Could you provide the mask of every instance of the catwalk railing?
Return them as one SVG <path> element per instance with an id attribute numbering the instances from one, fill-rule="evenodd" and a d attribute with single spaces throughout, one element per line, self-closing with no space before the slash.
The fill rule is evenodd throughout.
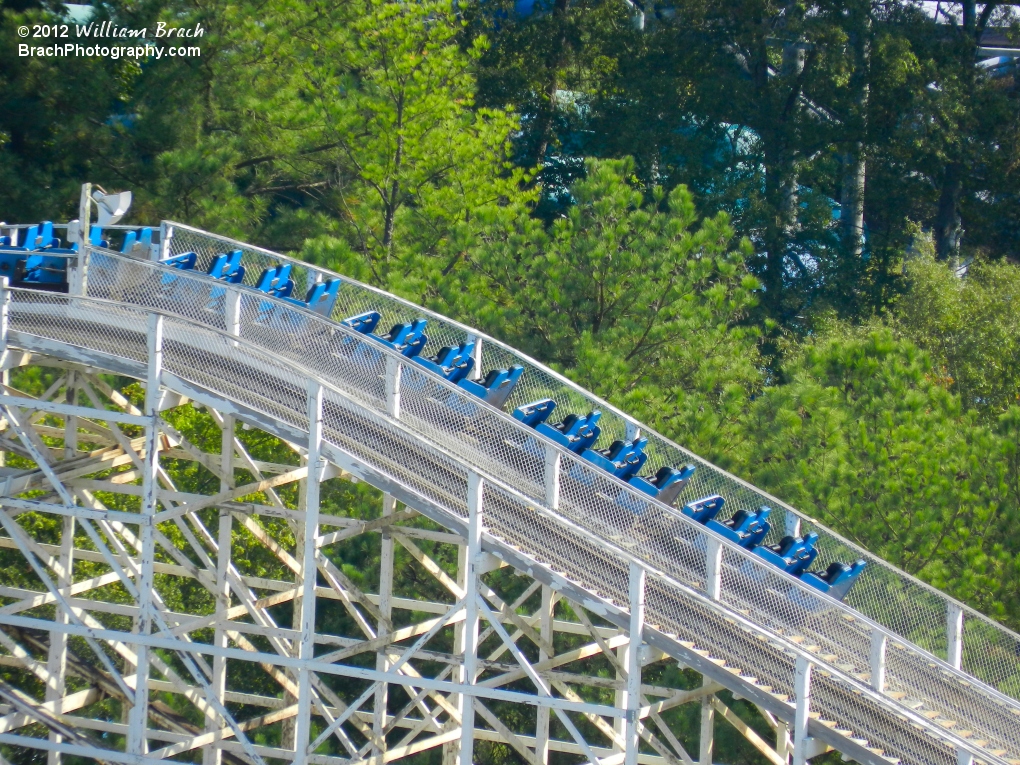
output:
<path id="1" fill-rule="evenodd" d="M 824 569 L 831 561 L 863 559 L 869 564 L 846 598 L 846 603 L 883 626 L 1012 698 L 1020 698 L 1020 636 L 903 572 L 788 505 L 716 467 L 651 430 L 570 381 L 506 345 L 465 326 L 372 287 L 342 277 L 344 282 L 332 315 L 336 321 L 371 309 L 381 312 L 384 326 L 424 316 L 428 318 L 427 332 L 434 347 L 457 344 L 470 337 L 481 341 L 476 348 L 475 372 L 521 364 L 526 370 L 507 404 L 507 411 L 527 402 L 547 397 L 557 401 L 557 414 L 584 413 L 596 408 L 604 412 L 600 423 L 605 443 L 640 432 L 648 438 L 648 467 L 653 471 L 664 465 L 696 464 L 696 471 L 683 497 L 690 499 L 716 494 L 725 496 L 727 512 L 754 511 L 764 504 L 772 508 L 773 529 L 767 543 L 773 544 L 789 532 L 819 533 L 817 568 Z M 335 273 L 269 251 L 172 222 L 164 222 L 161 231 L 163 256 L 195 251 L 201 268 L 220 252 L 242 249 L 247 270 L 244 283 L 254 285 L 262 269 L 284 262 L 292 263 L 297 293 L 316 281 L 338 277 Z M 161 308 L 202 322 L 219 320 L 177 301 L 163 301 Z M 88 294 L 108 296 L 92 285 Z M 102 261 L 104 268 L 112 267 L 109 261 Z"/>
<path id="2" fill-rule="evenodd" d="M 375 415 L 336 432 L 365 434 L 350 450 L 361 459 L 381 460 L 387 471 L 435 502 L 457 506 L 464 494 L 449 468 L 426 457 L 429 448 L 455 457 L 460 471 L 467 465 L 505 484 L 536 507 L 543 506 L 602 541 L 602 549 L 574 543 L 575 556 L 591 558 L 591 572 L 558 560 L 549 562 L 595 594 L 614 579 L 597 568 L 611 564 L 614 549 L 621 549 L 684 586 L 713 596 L 732 613 L 745 615 L 769 636 L 802 639 L 826 669 L 859 683 L 861 677 L 882 675 L 875 663 L 884 660 L 884 685 L 879 689 L 908 701 L 922 701 L 926 710 L 1015 757 L 1020 755 L 1020 708 L 1014 700 L 978 683 L 888 628 L 823 595 L 723 540 L 674 510 L 652 501 L 553 443 L 536 441 L 532 430 L 352 330 L 248 289 L 232 288 L 199 276 L 94 250 L 88 277 L 88 294 L 170 313 L 243 339 L 280 364 L 316 375 Z M 554 537 L 543 539 L 540 518 L 531 511 L 506 533 L 537 559 L 547 559 Z M 760 646 L 740 640 L 741 648 L 725 659 L 775 689 L 791 687 L 781 672 L 748 658 Z M 725 474 L 692 458 L 708 476 L 685 491 L 688 498 L 731 491 Z M 428 446 L 388 456 L 387 428 L 396 421 Z M 251 392 L 278 390 L 277 377 L 259 366 L 251 368 Z M 181 376 L 216 387 L 217 356 Z M 714 652 L 734 639 L 709 640 L 704 630 L 682 638 Z M 773 501 L 738 483 L 744 503 Z M 876 605 L 892 613 L 901 606 L 897 591 Z M 656 622 L 669 631 L 682 636 L 678 616 Z M 262 397 L 268 415 L 288 417 L 304 405 L 277 411 Z M 717 554 L 716 579 L 708 580 L 708 560 Z M 906 715 L 914 710 L 886 696 L 884 700 Z M 663 601 L 657 613 L 669 613 L 668 603 Z M 377 452 L 365 452 L 365 445 L 375 443 Z M 516 397 L 533 397 L 534 390 Z"/>
<path id="3" fill-rule="evenodd" d="M 650 501 L 550 443 L 538 457 L 513 446 L 531 435 L 510 418 L 481 405 L 452 386 L 417 369 L 351 331 L 301 312 L 287 313 L 288 333 L 257 320 L 263 298 L 239 291 L 239 335 L 171 316 L 165 322 L 163 340 L 164 385 L 176 378 L 188 388 L 218 396 L 295 432 L 307 431 L 307 393 L 310 377 L 324 387 L 324 439 L 331 447 L 409 489 L 424 504 L 462 522 L 468 517 L 468 476 L 480 475 L 485 484 L 482 507 L 486 539 L 524 555 L 603 601 L 628 610 L 631 560 L 649 571 L 645 623 L 689 650 L 701 647 L 739 671 L 732 682 L 768 686 L 771 693 L 797 698 L 797 665 L 808 662 L 819 668 L 811 687 L 811 707 L 854 737 L 906 763 L 956 763 L 961 752 L 987 763 L 1009 762 L 992 751 L 1003 748 L 1011 759 L 1017 755 L 1020 720 L 1007 705 L 976 692 L 962 673 L 942 665 L 912 645 L 900 642 L 835 601 L 818 594 L 665 506 Z M 146 307 L 14 289 L 10 309 L 9 346 L 44 352 L 85 349 L 146 367 Z M 865 646 L 886 637 L 886 691 L 901 687 L 924 698 L 929 709 L 950 713 L 973 734 L 965 739 L 858 679 L 841 666 L 845 656 L 863 660 L 855 634 Z M 319 372 L 269 348 L 286 337 L 318 350 Z M 824 634 L 826 643 L 844 652 L 840 658 L 806 650 L 789 637 Z M 548 475 L 560 492 L 544 500 Z M 622 489 L 629 507 L 622 513 L 618 500 Z"/>

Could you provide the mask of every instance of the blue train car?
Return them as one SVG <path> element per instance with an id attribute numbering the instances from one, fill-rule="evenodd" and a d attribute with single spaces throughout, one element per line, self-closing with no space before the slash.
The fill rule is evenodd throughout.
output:
<path id="1" fill-rule="evenodd" d="M 68 259 L 77 255 L 74 249 L 61 247 L 61 241 L 54 234 L 52 222 L 46 221 L 41 224 L 30 226 L 19 244 L 16 229 L 12 237 L 0 237 L 0 275 L 8 278 L 11 286 L 58 292 L 68 292 Z"/>

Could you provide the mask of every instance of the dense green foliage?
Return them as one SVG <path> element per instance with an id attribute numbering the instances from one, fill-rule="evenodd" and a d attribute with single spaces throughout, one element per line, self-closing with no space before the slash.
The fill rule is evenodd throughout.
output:
<path id="1" fill-rule="evenodd" d="M 850 538 L 1013 627 L 1020 628 L 1020 285 L 1016 195 L 1020 190 L 1020 124 L 1015 73 L 993 77 L 974 68 L 977 45 L 990 30 L 1009 37 L 1014 21 L 1007 8 L 963 2 L 960 18 L 934 22 L 917 3 L 685 1 L 637 10 L 621 0 L 541 0 L 530 16 L 517 15 L 514 2 L 344 0 L 208 3 L 191 0 L 110 1 L 97 7 L 95 17 L 137 27 L 164 20 L 205 26 L 201 56 L 150 61 L 18 57 L 14 44 L 0 48 L 0 210 L 6 220 L 72 217 L 83 180 L 136 192 L 134 220 L 172 218 L 284 250 L 409 297 L 494 334 L 558 369 L 672 438 L 816 516 Z M 16 25 L 58 19 L 59 5 L 27 0 L 4 7 L 0 35 L 14 41 Z M 347 485 L 324 497 L 330 512 L 368 517 L 377 511 L 371 490 Z M 236 553 L 254 576 L 277 565 L 239 534 Z M 356 583 L 364 576 L 357 559 L 379 555 L 373 541 L 336 564 Z M 197 439 L 218 437 L 208 420 L 194 413 L 176 424 Z M 404 558 L 397 588 L 410 593 L 430 580 Z M 211 474 L 174 472 L 179 485 L 208 492 Z M 252 454 L 285 462 L 279 443 L 251 439 Z M 739 744 L 728 742 L 727 759 L 757 761 Z M 443 565 L 452 565 L 448 549 L 429 548 Z M 4 569 L 5 582 L 24 579 L 17 567 Z M 487 762 L 514 758 L 491 746 Z M 269 531 L 293 545 L 283 524 Z M 695 734 L 695 718 L 673 720 Z"/>
<path id="2" fill-rule="evenodd" d="M 724 212 L 698 223 L 691 194 L 681 185 L 668 194 L 658 186 L 643 194 L 633 181 L 631 161 L 590 162 L 586 177 L 571 188 L 575 203 L 550 225 L 512 208 L 499 209 L 481 234 L 468 264 L 460 270 L 448 310 L 499 336 L 528 353 L 562 369 L 598 395 L 620 402 L 648 421 L 685 434 L 706 433 L 716 428 L 727 409 L 727 399 L 754 388 L 759 377 L 756 330 L 738 325 L 756 303 L 757 282 L 742 265 L 751 248 L 747 242 L 734 242 L 733 230 Z"/>

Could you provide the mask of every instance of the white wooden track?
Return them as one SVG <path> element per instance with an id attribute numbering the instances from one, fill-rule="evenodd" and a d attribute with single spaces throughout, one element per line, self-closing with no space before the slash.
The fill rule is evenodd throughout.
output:
<path id="1" fill-rule="evenodd" d="M 366 354 L 356 332 L 260 293 L 98 248 L 84 247 L 70 295 L 3 288 L 0 296 L 3 371 L 0 491 L 0 643 L 7 680 L 0 683 L 0 743 L 10 752 L 45 751 L 51 765 L 70 755 L 109 763 L 176 762 L 343 765 L 417 759 L 467 764 L 497 745 L 509 760 L 530 763 L 712 763 L 715 725 L 732 725 L 769 763 L 801 763 L 833 749 L 860 763 L 1020 763 L 1020 641 L 1016 635 L 872 557 L 811 520 L 651 433 L 655 464 L 691 461 L 698 470 L 685 498 L 721 493 L 733 510 L 768 503 L 785 530 L 815 529 L 828 556 L 866 558 L 870 567 L 845 604 L 821 595 L 666 506 L 638 494 L 548 441 L 537 453 L 521 446 L 534 431 L 375 343 Z M 545 395 L 564 401 L 566 412 L 601 406 L 609 433 L 632 434 L 643 426 L 497 341 L 347 279 L 332 319 L 374 307 L 390 321 L 426 315 L 440 345 L 469 335 L 479 340 L 479 366 L 527 365 L 518 403 Z M 163 223 L 156 257 L 243 249 L 250 266 L 288 259 L 177 224 Z M 370 516 L 347 515 L 343 482 L 365 482 L 379 491 Z M 701 732 L 694 737 L 669 725 L 670 711 L 686 703 L 700 706 Z M 731 699 L 756 704 L 768 729 L 751 728 Z M 255 433 L 276 449 L 273 459 L 251 454 L 246 444 Z M 309 283 L 334 276 L 295 262 Z M 420 585 L 411 591 L 400 575 L 410 567 Z"/>

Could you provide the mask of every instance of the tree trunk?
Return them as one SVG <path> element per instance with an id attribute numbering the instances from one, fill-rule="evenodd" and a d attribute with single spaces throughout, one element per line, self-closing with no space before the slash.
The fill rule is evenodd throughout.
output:
<path id="1" fill-rule="evenodd" d="M 853 105 L 847 121 L 851 138 L 849 149 L 843 156 L 843 168 L 840 223 L 842 240 L 847 253 L 858 259 L 863 253 L 864 243 L 864 208 L 866 173 L 865 143 L 867 132 L 867 114 L 869 97 L 870 41 L 871 29 L 870 8 L 866 5 L 857 9 L 860 15 L 849 38 L 854 55 L 854 69 L 850 82 Z"/>
<path id="2" fill-rule="evenodd" d="M 842 239 L 848 254 L 858 258 L 863 254 L 864 242 L 864 197 L 866 177 L 866 165 L 863 142 L 857 141 L 852 145 L 851 150 L 843 156 L 843 171 L 840 222 Z"/>
<path id="3" fill-rule="evenodd" d="M 957 263 L 963 232 L 960 205 L 963 189 L 965 170 L 968 164 L 966 136 L 970 128 L 967 115 L 956 127 L 956 134 L 943 175 L 934 228 L 936 255 L 942 260 Z M 998 4 L 995 0 L 984 4 L 979 15 L 975 0 L 965 0 L 962 4 L 962 22 L 959 66 L 960 76 L 965 84 L 966 102 L 965 116 L 975 108 L 974 94 L 977 84 L 974 65 L 977 49 L 989 19 Z"/>
<path id="4" fill-rule="evenodd" d="M 962 233 L 962 224 L 959 212 L 959 202 L 962 190 L 962 180 L 963 170 L 962 163 L 955 161 L 947 165 L 942 182 L 934 229 L 935 249 L 939 260 L 952 260 L 957 257 Z"/>
<path id="5" fill-rule="evenodd" d="M 765 241 L 767 259 L 763 282 L 765 289 L 765 301 L 770 307 L 772 315 L 781 318 L 785 310 L 784 303 L 786 260 L 790 244 L 796 236 L 798 227 L 798 172 L 796 163 L 795 134 L 799 117 L 801 80 L 806 60 L 806 47 L 801 39 L 786 42 L 783 49 L 783 67 L 778 82 L 764 83 L 769 113 L 761 123 L 770 126 L 764 133 L 766 165 L 766 199 L 771 212 L 766 226 Z M 756 69 L 763 69 L 767 64 L 766 58 Z"/>
<path id="6" fill-rule="evenodd" d="M 785 261 L 789 242 L 790 228 L 786 214 L 786 210 L 791 198 L 788 190 L 797 179 L 784 172 L 786 167 L 782 157 L 783 152 L 777 136 L 773 136 L 771 141 L 766 140 L 766 173 L 765 184 L 766 202 L 769 212 L 765 227 L 764 242 L 766 253 L 765 267 L 761 277 L 764 290 L 764 301 L 773 316 L 779 317 L 783 311 Z"/>
<path id="7" fill-rule="evenodd" d="M 556 94 L 559 88 L 559 70 L 563 66 L 567 45 L 567 16 L 569 8 L 569 0 L 556 0 L 553 10 L 554 42 L 546 61 L 547 82 L 537 117 L 537 138 L 532 164 L 542 164 L 551 139 L 552 125 L 556 107 Z"/>

